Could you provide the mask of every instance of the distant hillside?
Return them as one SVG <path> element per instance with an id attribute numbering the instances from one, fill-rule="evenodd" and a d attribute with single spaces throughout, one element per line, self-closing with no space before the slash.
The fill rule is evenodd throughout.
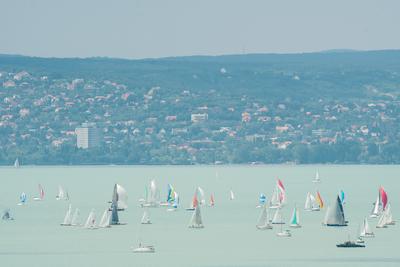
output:
<path id="1" fill-rule="evenodd" d="M 240 163 L 256 162 L 275 163 L 290 161 L 304 163 L 338 162 L 343 163 L 399 163 L 400 104 L 398 100 L 400 93 L 400 51 L 334 51 L 315 53 L 291 54 L 262 54 L 178 57 L 136 60 L 105 58 L 42 58 L 13 55 L 0 55 L 0 144 L 5 149 L 0 154 L 0 164 L 8 164 L 18 156 L 27 163 L 46 164 L 114 163 L 153 164 Z M 98 149 L 82 151 L 76 148 L 74 131 L 82 122 L 96 122 L 103 132 L 104 142 Z M 199 123 L 191 121 L 191 114 L 207 114 L 206 120 Z"/>

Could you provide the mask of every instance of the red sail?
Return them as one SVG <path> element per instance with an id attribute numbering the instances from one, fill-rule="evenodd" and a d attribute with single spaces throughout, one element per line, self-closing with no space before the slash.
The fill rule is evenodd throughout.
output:
<path id="1" fill-rule="evenodd" d="M 198 204 L 197 194 L 195 194 L 193 198 L 192 204 L 194 209 L 195 208 L 196 208 Z"/>
<path id="2" fill-rule="evenodd" d="M 387 199 L 387 194 L 382 186 L 381 186 L 379 190 L 380 195 L 383 206 L 384 211 L 385 209 L 387 204 L 388 198 Z"/>
<path id="3" fill-rule="evenodd" d="M 278 187 L 282 190 L 280 191 L 285 191 L 285 188 L 281 180 L 279 178 L 278 180 Z"/>

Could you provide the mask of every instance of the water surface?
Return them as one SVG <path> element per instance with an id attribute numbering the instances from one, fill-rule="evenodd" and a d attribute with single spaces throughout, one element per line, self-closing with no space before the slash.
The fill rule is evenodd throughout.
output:
<path id="1" fill-rule="evenodd" d="M 0 168 L 0 209 L 10 208 L 15 218 L 13 222 L 0 222 L 0 254 L 2 266 L 186 266 L 225 266 L 400 266 L 400 257 L 397 246 L 400 233 L 398 225 L 385 229 L 375 229 L 376 219 L 368 219 L 377 237 L 367 240 L 366 249 L 337 249 L 336 243 L 344 241 L 349 234 L 354 238 L 364 217 L 369 215 L 380 185 L 384 186 L 388 193 L 395 219 L 400 212 L 399 204 L 400 183 L 398 179 L 400 166 L 297 166 L 275 165 L 271 166 L 241 166 L 139 167 L 100 166 L 78 167 L 44 167 Z M 260 192 L 270 197 L 277 177 L 282 179 L 286 187 L 288 202 L 282 212 L 287 222 L 295 204 L 300 208 L 302 228 L 292 229 L 292 238 L 277 238 L 276 233 L 280 227 L 267 231 L 257 231 L 255 226 L 260 210 L 255 208 Z M 80 228 L 59 226 L 70 203 L 81 210 L 81 222 L 85 220 L 91 209 L 95 209 L 98 220 L 107 206 L 116 182 L 124 186 L 129 194 L 128 210 L 120 213 L 120 220 L 129 223 L 124 226 L 115 226 L 109 229 L 87 230 Z M 345 214 L 350 223 L 348 227 L 336 228 L 325 227 L 321 225 L 325 212 L 306 212 L 302 210 L 307 192 L 319 190 L 326 204 L 332 203 L 341 188 L 347 195 Z M 144 187 L 154 178 L 161 190 L 161 197 L 166 198 L 167 183 L 173 184 L 181 199 L 180 211 L 167 213 L 164 207 L 149 209 L 153 225 L 139 225 L 143 210 L 138 205 L 138 199 L 144 196 Z M 216 206 L 212 208 L 203 207 L 202 211 L 205 229 L 195 230 L 187 228 L 191 213 L 184 210 L 189 204 L 196 186 L 202 186 L 208 199 L 212 192 L 215 196 Z M 140 241 L 156 245 L 156 254 L 134 254 L 129 250 Z M 55 200 L 59 184 L 68 189 L 71 198 L 69 202 Z M 46 193 L 45 200 L 39 203 L 31 199 L 38 194 L 37 183 L 42 184 Z M 19 195 L 24 191 L 28 196 L 28 203 L 23 206 L 17 206 Z M 317 185 L 311 182 L 317 169 L 323 182 Z M 236 200 L 229 201 L 229 192 L 231 188 L 235 192 Z"/>

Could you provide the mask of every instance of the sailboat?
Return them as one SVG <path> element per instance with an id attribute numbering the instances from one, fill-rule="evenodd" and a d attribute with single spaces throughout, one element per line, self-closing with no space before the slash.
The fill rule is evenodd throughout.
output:
<path id="1" fill-rule="evenodd" d="M 386 225 L 395 225 L 395 219 L 394 221 L 393 216 L 391 210 L 391 206 L 389 202 L 386 207 L 385 214 L 386 212 Z"/>
<path id="2" fill-rule="evenodd" d="M 6 220 L 5 221 L 9 220 L 13 220 L 15 219 L 11 216 L 10 209 L 6 209 L 5 211 L 4 209 L 2 216 L 2 220 Z"/>
<path id="3" fill-rule="evenodd" d="M 111 203 L 116 202 L 117 204 L 118 211 L 122 211 L 128 208 L 127 201 L 128 199 L 127 192 L 124 187 L 116 183 L 114 186 Z"/>
<path id="4" fill-rule="evenodd" d="M 167 197 L 165 202 L 161 202 L 160 205 L 161 206 L 167 206 L 171 205 L 174 201 L 174 196 L 175 191 L 172 185 L 170 184 L 168 184 Z"/>
<path id="5" fill-rule="evenodd" d="M 186 210 L 190 211 L 194 211 L 195 209 L 198 205 L 198 190 L 196 189 L 193 197 L 192 200 L 191 204 L 189 208 L 186 208 Z"/>
<path id="6" fill-rule="evenodd" d="M 270 202 L 270 208 L 274 209 L 282 207 L 286 201 L 286 193 L 285 188 L 282 181 L 279 178 L 276 183 L 276 186 L 273 192 Z"/>
<path id="7" fill-rule="evenodd" d="M 110 223 L 111 219 L 111 212 L 107 207 L 103 213 L 102 217 L 99 223 L 99 227 L 102 228 L 107 228 L 111 227 Z"/>
<path id="8" fill-rule="evenodd" d="M 19 201 L 18 205 L 22 205 L 26 204 L 27 200 L 27 197 L 25 193 L 23 191 L 20 196 L 20 203 Z"/>
<path id="9" fill-rule="evenodd" d="M 20 166 L 19 160 L 18 157 L 17 157 L 14 163 L 14 168 L 19 168 Z"/>
<path id="10" fill-rule="evenodd" d="M 209 207 L 214 207 L 215 203 L 214 195 L 212 194 L 211 193 L 210 198 Z"/>
<path id="11" fill-rule="evenodd" d="M 42 187 L 40 183 L 38 186 L 39 194 L 39 196 L 34 198 L 33 200 L 36 201 L 41 201 L 43 200 L 45 195 L 43 187 Z"/>
<path id="12" fill-rule="evenodd" d="M 279 208 L 277 209 L 276 210 L 272 220 L 272 224 L 285 224 L 285 222 L 283 220 L 282 215 L 280 210 L 282 209 Z"/>
<path id="13" fill-rule="evenodd" d="M 317 171 L 315 175 L 314 180 L 311 182 L 316 183 L 320 183 L 321 181 L 319 176 L 319 172 Z"/>
<path id="14" fill-rule="evenodd" d="M 373 209 L 370 216 L 371 218 L 375 218 L 379 217 L 384 210 L 385 210 L 388 200 L 387 194 L 383 187 L 381 186 L 378 191 L 378 195 L 376 201 L 375 201 Z"/>
<path id="15" fill-rule="evenodd" d="M 69 200 L 69 195 L 67 191 L 66 190 L 65 191 L 63 187 L 59 185 L 59 188 L 58 195 L 56 196 L 56 200 L 67 200 L 65 201 Z"/>
<path id="16" fill-rule="evenodd" d="M 178 196 L 177 192 L 174 191 L 174 199 L 172 204 L 170 208 L 167 209 L 167 211 L 174 211 L 178 210 L 179 200 L 179 194 Z"/>
<path id="17" fill-rule="evenodd" d="M 269 214 L 268 212 L 268 208 L 266 204 L 265 203 L 262 207 L 262 210 L 259 217 L 258 221 L 256 225 L 256 228 L 260 230 L 272 229 L 273 228 L 270 222 Z"/>
<path id="18" fill-rule="evenodd" d="M 76 208 L 72 217 L 71 224 L 71 226 L 79 226 L 80 224 L 78 220 L 79 220 L 80 212 L 78 208 Z"/>
<path id="19" fill-rule="evenodd" d="M 98 229 L 98 227 L 96 225 L 96 218 L 94 210 L 92 208 L 91 212 L 90 212 L 85 224 L 84 223 L 84 228 L 89 229 Z"/>
<path id="20" fill-rule="evenodd" d="M 61 226 L 71 226 L 72 224 L 72 208 L 71 204 L 70 204 L 68 209 L 65 215 L 63 223 L 61 223 Z"/>
<path id="21" fill-rule="evenodd" d="M 366 237 L 374 237 L 374 233 L 371 230 L 369 226 L 369 224 L 367 218 L 365 218 L 361 227 L 360 235 L 359 236 L 363 238 Z"/>
<path id="22" fill-rule="evenodd" d="M 189 224 L 189 228 L 194 228 L 199 229 L 204 228 L 204 226 L 202 220 L 200 208 L 200 205 L 197 205 L 194 211 Z"/>
<path id="23" fill-rule="evenodd" d="M 144 207 L 157 207 L 160 205 L 159 196 L 159 192 L 157 188 L 155 180 L 151 180 L 150 183 L 149 190 L 150 188 L 148 195 L 147 192 L 147 188 L 146 190 L 147 198 L 146 196 L 145 202 L 141 205 Z"/>
<path id="24" fill-rule="evenodd" d="M 141 222 L 141 224 L 151 224 L 151 223 L 148 211 L 147 210 L 146 208 L 145 210 L 142 217 Z"/>
<path id="25" fill-rule="evenodd" d="M 320 209 L 320 205 L 318 203 L 316 198 L 309 192 L 308 191 L 306 198 L 305 204 L 305 208 L 303 208 L 307 211 L 319 211 Z"/>
<path id="26" fill-rule="evenodd" d="M 228 199 L 233 200 L 235 199 L 235 197 L 234 193 L 231 189 L 230 191 L 230 198 Z"/>
<path id="27" fill-rule="evenodd" d="M 327 212 L 325 216 L 324 224 L 327 226 L 347 226 L 347 222 L 345 219 L 342 203 L 339 196 L 337 196 L 337 197 L 334 204 L 330 207 L 328 207 Z"/>
<path id="28" fill-rule="evenodd" d="M 301 227 L 300 223 L 299 210 L 298 212 L 297 207 L 294 207 L 291 219 L 290 226 L 290 227 L 295 228 L 299 228 Z"/>

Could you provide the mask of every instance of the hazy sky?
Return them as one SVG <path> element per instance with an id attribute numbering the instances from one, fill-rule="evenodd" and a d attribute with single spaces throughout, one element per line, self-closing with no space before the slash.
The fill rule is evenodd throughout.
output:
<path id="1" fill-rule="evenodd" d="M 400 49 L 400 0 L 394 0 L 248 0 L 80 0 L 0 0 L 0 53 L 55 57 L 79 57 L 102 56 L 128 58 L 137 58 L 203 54 L 268 53 L 303 52 L 342 48 L 366 50 L 381 49 Z"/>

